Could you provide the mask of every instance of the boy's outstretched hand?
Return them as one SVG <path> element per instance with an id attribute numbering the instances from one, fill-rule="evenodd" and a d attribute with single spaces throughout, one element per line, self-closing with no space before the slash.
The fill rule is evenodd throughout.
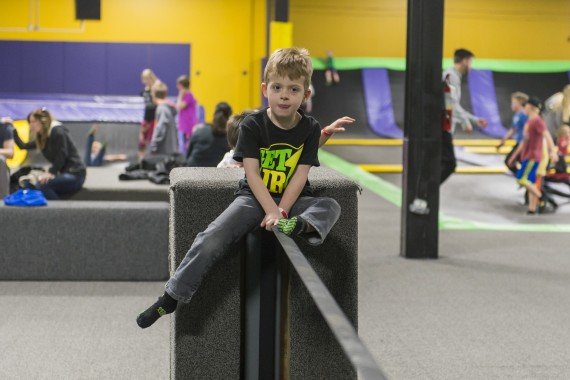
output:
<path id="1" fill-rule="evenodd" d="M 347 116 L 343 117 L 338 119 L 329 125 L 323 128 L 323 129 L 327 134 L 331 135 L 338 132 L 343 132 L 347 129 L 344 128 L 345 125 L 351 124 L 356 120 L 352 118 Z"/>

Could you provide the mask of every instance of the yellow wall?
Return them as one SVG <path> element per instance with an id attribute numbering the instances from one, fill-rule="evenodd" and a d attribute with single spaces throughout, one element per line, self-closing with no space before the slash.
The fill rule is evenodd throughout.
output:
<path id="1" fill-rule="evenodd" d="M 478 57 L 505 59 L 570 60 L 570 0 L 526 0 L 508 1 L 486 0 L 445 0 L 444 57 L 451 57 L 455 48 L 465 47 L 475 52 Z M 323 57 L 329 48 L 337 56 L 360 57 L 405 57 L 407 0 L 291 0 L 290 18 L 294 25 L 294 45 L 308 47 L 313 56 Z"/>
<path id="2" fill-rule="evenodd" d="M 191 89 L 200 102 L 205 105 L 208 119 L 210 120 L 215 104 L 220 101 L 228 101 L 236 111 L 257 106 L 260 102 L 260 62 L 265 53 L 265 0 L 102 0 L 101 21 L 85 21 L 85 31 L 79 32 L 80 23 L 75 20 L 75 0 L 0 0 L 2 15 L 0 19 L 0 40 L 86 41 L 95 42 L 136 42 L 191 43 Z M 29 32 L 9 31 L 5 28 L 27 27 L 28 23 L 30 4 L 40 3 L 40 16 L 32 14 L 32 19 L 38 19 L 40 27 L 47 30 Z M 69 29 L 69 32 L 48 31 L 48 27 Z M 171 96 L 177 90 L 171 89 Z"/>

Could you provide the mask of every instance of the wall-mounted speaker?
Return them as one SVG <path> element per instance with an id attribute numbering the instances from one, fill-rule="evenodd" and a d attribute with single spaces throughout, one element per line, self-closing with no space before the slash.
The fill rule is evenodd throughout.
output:
<path id="1" fill-rule="evenodd" d="M 76 19 L 81 20 L 101 20 L 101 0 L 75 0 L 76 10 Z"/>

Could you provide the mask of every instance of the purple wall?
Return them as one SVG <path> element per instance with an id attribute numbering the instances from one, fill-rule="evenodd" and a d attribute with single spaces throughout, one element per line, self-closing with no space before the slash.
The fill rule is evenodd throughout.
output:
<path id="1" fill-rule="evenodd" d="M 169 95 L 176 94 L 176 77 L 190 72 L 190 44 L 105 43 L 47 42 L 23 41 L 0 41 L 0 92 L 25 93 L 60 93 L 83 94 L 135 95 L 141 91 L 140 74 L 144 68 L 150 68 L 170 87 Z"/>

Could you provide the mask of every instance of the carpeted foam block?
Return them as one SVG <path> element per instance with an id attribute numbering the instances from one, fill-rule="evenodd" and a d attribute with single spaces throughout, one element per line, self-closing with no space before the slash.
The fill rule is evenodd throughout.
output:
<path id="1" fill-rule="evenodd" d="M 171 320 L 171 379 L 202 378 L 239 379 L 241 374 L 241 349 L 242 333 L 241 329 L 240 250 L 236 249 L 214 265 L 190 303 L 180 305 Z M 332 170 L 323 168 L 312 168 L 309 178 L 317 196 L 327 196 L 336 199 L 342 210 L 341 217 L 324 243 L 317 248 L 298 242 L 309 261 L 351 322 L 357 327 L 357 194 L 358 186 Z M 171 273 L 178 266 L 198 233 L 206 228 L 233 200 L 238 181 L 244 176 L 241 169 L 177 168 L 171 172 L 170 255 Z M 299 278 L 294 273 L 291 280 L 291 325 L 290 329 L 291 341 L 290 373 L 292 378 L 356 378 L 355 374 Z"/>
<path id="2" fill-rule="evenodd" d="M 59 201 L 48 201 L 48 206 L 29 208 L 0 206 L 0 280 L 46 280 L 101 281 L 108 280 L 131 281 L 156 281 L 168 278 L 168 202 Z"/>

